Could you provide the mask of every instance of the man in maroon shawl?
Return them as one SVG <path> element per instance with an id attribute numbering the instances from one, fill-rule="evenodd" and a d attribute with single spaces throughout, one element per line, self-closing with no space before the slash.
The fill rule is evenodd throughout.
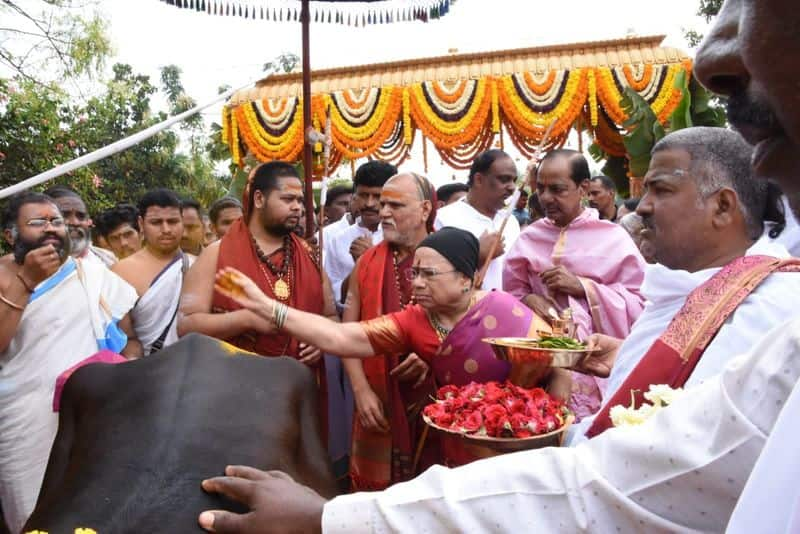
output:
<path id="1" fill-rule="evenodd" d="M 267 322 L 213 290 L 215 272 L 230 265 L 248 274 L 266 294 L 280 301 L 308 312 L 327 316 L 335 320 L 337 316 L 328 279 L 312 258 L 310 247 L 292 232 L 299 220 L 303 203 L 302 184 L 294 167 L 286 162 L 275 161 L 259 165 L 251 172 L 243 200 L 244 216 L 232 224 L 223 238 L 204 249 L 187 275 L 183 287 L 178 323 L 179 335 L 196 332 L 225 340 L 242 349 L 266 356 L 290 355 L 316 371 L 319 386 L 324 390 L 321 353 L 317 348 L 306 345 L 285 334 L 275 332 Z"/>
<path id="2" fill-rule="evenodd" d="M 366 359 L 344 359 L 343 363 L 352 384 L 357 409 L 351 445 L 350 476 L 354 490 L 382 489 L 394 483 L 412 478 L 414 457 L 418 435 L 416 416 L 426 403 L 434 385 L 428 366 L 422 358 L 413 353 L 402 357 L 387 355 Z M 412 265 L 415 249 L 431 230 L 435 214 L 435 192 L 427 178 L 411 173 L 396 175 L 388 180 L 381 191 L 380 214 L 384 241 L 368 250 L 359 260 L 353 272 L 347 298 L 343 315 L 343 321 L 368 320 L 403 309 L 411 301 L 412 285 L 406 273 Z"/>

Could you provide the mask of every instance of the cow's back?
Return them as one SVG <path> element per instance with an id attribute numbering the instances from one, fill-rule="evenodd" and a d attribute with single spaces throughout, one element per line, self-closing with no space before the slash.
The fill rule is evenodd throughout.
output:
<path id="1" fill-rule="evenodd" d="M 75 527 L 91 527 L 101 534 L 112 532 L 182 532 L 195 530 L 197 515 L 207 509 L 242 510 L 218 496 L 205 494 L 200 487 L 201 480 L 221 474 L 227 464 L 245 464 L 267 470 L 279 469 L 329 496 L 334 486 L 317 421 L 317 394 L 311 371 L 292 359 L 248 356 L 211 338 L 192 334 L 156 355 L 117 366 L 91 365 L 78 370 L 68 381 L 62 401 L 61 424 L 36 509 L 25 529 L 72 533 Z"/>

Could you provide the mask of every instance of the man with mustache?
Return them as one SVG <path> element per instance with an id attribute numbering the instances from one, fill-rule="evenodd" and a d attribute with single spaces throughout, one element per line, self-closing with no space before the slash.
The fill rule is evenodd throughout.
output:
<path id="1" fill-rule="evenodd" d="M 618 209 L 616 203 L 616 186 L 610 178 L 606 176 L 597 176 L 590 179 L 587 191 L 589 202 L 589 206 L 597 210 L 599 215 L 602 220 L 607 220 L 614 222 L 618 222 Z"/>
<path id="2" fill-rule="evenodd" d="M 784 218 L 779 208 L 780 198 L 766 182 L 753 180 L 749 167 L 752 149 L 737 133 L 722 128 L 688 128 L 668 135 L 654 146 L 649 169 L 644 179 L 645 193 L 636 209 L 643 222 L 642 247 L 652 250 L 656 263 L 647 267 L 642 292 L 649 304 L 621 346 L 603 338 L 615 350 L 587 359 L 583 364 L 584 369 L 609 377 L 603 408 L 592 420 L 583 421 L 571 430 L 577 438 L 588 429 L 587 437 L 595 436 L 610 427 L 609 408 L 621 404 L 628 405 L 634 393 L 647 391 L 650 385 L 667 384 L 674 388 L 691 386 L 719 373 L 730 359 L 759 341 L 764 333 L 794 314 L 800 293 L 800 279 L 797 274 L 766 271 L 758 284 L 754 283 L 756 273 L 765 268 L 760 258 L 767 262 L 790 258 L 789 252 L 782 246 L 761 238 L 766 222 L 779 222 Z M 676 351 L 689 355 L 686 359 L 678 358 Z"/>
<path id="3" fill-rule="evenodd" d="M 503 272 L 503 289 L 517 297 L 545 320 L 570 308 L 579 339 L 586 339 L 591 333 L 602 333 L 618 337 L 625 337 L 645 306 L 640 291 L 645 263 L 639 251 L 625 230 L 608 221 L 600 220 L 595 209 L 583 207 L 582 203 L 590 178 L 588 163 L 582 154 L 574 150 L 560 149 L 547 153 L 539 164 L 536 183 L 537 194 L 546 216 L 525 229 L 507 255 Z M 583 374 L 555 373 L 550 392 L 566 398 L 579 420 L 597 411 L 602 397 L 603 381 Z"/>
<path id="4" fill-rule="evenodd" d="M 330 278 L 336 300 L 343 303 L 348 288 L 345 283 L 353 269 L 358 258 L 369 248 L 381 242 L 383 238 L 382 230 L 380 226 L 379 201 L 381 190 L 386 181 L 397 173 L 396 167 L 383 161 L 373 160 L 363 164 L 358 168 L 354 177 L 354 203 L 359 216 L 354 223 L 338 231 L 326 232 L 322 239 L 330 238 L 324 244 L 326 254 L 323 257 L 326 271 Z"/>
<path id="5" fill-rule="evenodd" d="M 351 383 L 358 415 L 354 421 L 349 474 L 354 490 L 379 489 L 415 476 L 411 465 L 421 429 L 417 427 L 419 411 L 432 391 L 433 385 L 428 365 L 414 353 L 403 356 L 387 355 L 364 360 L 344 359 L 343 364 Z M 351 277 L 342 321 L 361 321 L 400 311 L 413 301 L 413 288 L 407 274 L 412 265 L 415 248 L 431 231 L 435 216 L 433 187 L 427 179 L 414 173 L 402 173 L 390 178 L 383 186 L 380 198 L 380 216 L 384 240 L 378 245 L 367 250 L 358 261 Z"/>
<path id="6" fill-rule="evenodd" d="M 195 258 L 180 249 L 184 232 L 182 212 L 183 203 L 176 193 L 167 189 L 155 189 L 144 194 L 138 203 L 139 223 L 144 239 L 144 247 L 117 264 L 111 269 L 135 288 L 139 298 L 131 314 L 134 329 L 144 348 L 144 354 L 149 355 L 178 340 L 176 319 L 181 291 L 185 274 Z"/>
<path id="7" fill-rule="evenodd" d="M 141 347 L 133 334 L 128 313 L 137 298 L 134 289 L 99 262 L 70 257 L 66 222 L 50 197 L 38 193 L 24 192 L 11 198 L 6 205 L 2 223 L 8 241 L 13 244 L 13 261 L 5 260 L 0 265 L 0 436 L 0 500 L 5 518 L 12 532 L 18 532 L 34 507 L 57 428 L 58 419 L 52 408 L 56 379 L 64 371 L 104 348 L 132 357 L 141 356 Z"/>
<path id="8" fill-rule="evenodd" d="M 516 218 L 508 215 L 514 206 L 504 209 L 506 200 L 512 196 L 516 188 L 517 168 L 512 158 L 502 150 L 490 149 L 478 155 L 470 168 L 467 184 L 469 188 L 467 195 L 459 200 L 443 207 L 437 214 L 435 225 L 436 229 L 448 226 L 468 231 L 477 237 L 480 243 L 480 266 L 489 260 L 489 266 L 482 281 L 482 288 L 488 290 L 502 288 L 502 272 L 506 254 L 506 247 L 513 245 L 520 233 L 520 227 Z M 507 220 L 501 237 L 499 233 L 505 219 Z M 493 242 L 498 243 L 490 259 Z"/>
<path id="9" fill-rule="evenodd" d="M 800 323 L 795 319 L 771 331 L 752 350 L 728 364 L 720 374 L 688 390 L 639 427 L 612 429 L 574 449 L 547 449 L 501 457 L 453 470 L 432 469 L 416 480 L 380 493 L 344 496 L 327 503 L 298 485 L 268 473 L 250 474 L 233 467 L 227 471 L 231 477 L 204 482 L 206 490 L 221 491 L 249 503 L 254 511 L 247 516 L 207 513 L 200 517 L 201 526 L 219 533 L 262 533 L 278 522 L 327 532 L 370 532 L 382 529 L 444 531 L 497 529 L 539 531 L 655 532 L 697 530 L 739 532 L 796 532 L 797 479 L 800 468 L 796 449 L 800 394 L 796 385 L 800 372 Z M 800 12 L 793 0 L 727 0 L 713 30 L 700 50 L 694 67 L 700 81 L 719 93 L 748 95 L 732 101 L 730 117 L 748 140 L 757 144 L 752 166 L 757 178 L 778 180 L 796 213 L 800 212 L 800 179 L 800 109 L 797 105 L 799 76 L 795 63 L 800 53 Z M 747 486 L 729 524 L 728 519 L 747 480 Z M 743 115 L 742 102 L 751 113 Z"/>
<path id="10" fill-rule="evenodd" d="M 67 186 L 59 185 L 48 189 L 45 194 L 53 199 L 62 214 L 68 227 L 71 244 L 71 253 L 73 257 L 101 263 L 110 269 L 117 261 L 117 257 L 111 252 L 105 249 L 93 246 L 91 236 L 92 220 L 88 213 L 85 203 L 79 194 Z"/>

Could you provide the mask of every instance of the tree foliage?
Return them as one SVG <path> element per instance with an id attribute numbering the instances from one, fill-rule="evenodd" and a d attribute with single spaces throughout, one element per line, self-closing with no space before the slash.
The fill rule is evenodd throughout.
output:
<path id="1" fill-rule="evenodd" d="M 112 69 L 114 76 L 107 81 L 101 94 L 89 98 L 85 103 L 78 103 L 53 83 L 43 92 L 36 82 L 23 78 L 12 81 L 3 81 L 0 89 L 0 168 L 0 186 L 7 186 L 140 131 L 167 118 L 165 112 L 153 112 L 150 99 L 158 90 L 147 76 L 135 73 L 129 65 L 115 64 Z M 213 175 L 213 163 L 200 148 L 187 154 L 180 151 L 180 137 L 175 131 L 161 132 L 133 147 L 54 181 L 72 185 L 82 193 L 92 212 L 125 201 L 136 201 L 145 191 L 157 187 L 168 187 L 208 204 L 226 192 L 224 180 Z M 168 66 L 166 75 L 173 87 L 180 84 L 179 71 Z M 201 122 L 198 128 L 198 137 L 202 128 Z"/>

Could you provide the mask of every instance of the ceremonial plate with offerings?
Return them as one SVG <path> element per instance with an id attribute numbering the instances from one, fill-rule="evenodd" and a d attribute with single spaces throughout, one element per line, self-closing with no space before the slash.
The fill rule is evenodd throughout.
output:
<path id="1" fill-rule="evenodd" d="M 452 467 L 466 464 L 476 460 L 511 452 L 561 445 L 566 432 L 574 417 L 563 403 L 540 388 L 526 389 L 507 381 L 503 382 L 471 383 L 461 387 L 450 385 L 444 386 L 438 390 L 435 401 L 423 409 L 423 419 L 428 426 L 439 433 L 445 465 Z"/>
<path id="2" fill-rule="evenodd" d="M 497 358 L 511 364 L 508 380 L 516 385 L 526 388 L 536 387 L 546 378 L 552 368 L 571 368 L 576 366 L 590 353 L 598 349 L 588 349 L 584 343 L 569 337 L 557 336 L 541 333 L 539 338 L 521 338 L 515 337 L 485 338 L 481 340 L 491 345 Z"/>

